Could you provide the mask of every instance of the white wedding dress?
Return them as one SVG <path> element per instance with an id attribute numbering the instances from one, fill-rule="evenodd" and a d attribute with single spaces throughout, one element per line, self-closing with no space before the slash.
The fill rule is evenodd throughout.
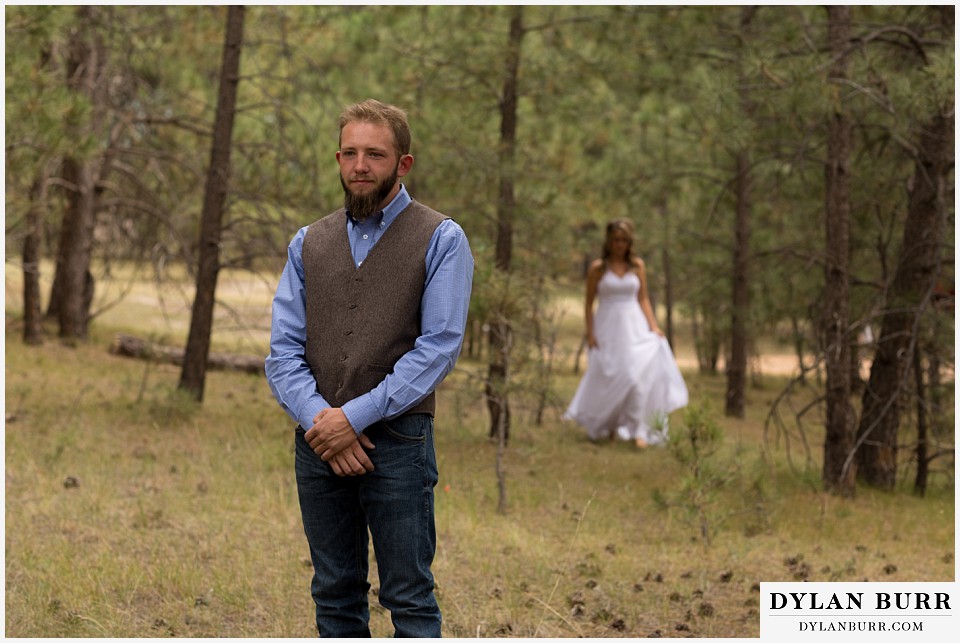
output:
<path id="1" fill-rule="evenodd" d="M 602 276 L 597 287 L 598 306 L 594 318 L 594 335 L 599 346 L 589 350 L 587 369 L 563 418 L 574 420 L 584 427 L 592 440 L 609 439 L 613 433 L 621 440 L 641 439 L 652 445 L 665 443 L 667 438 L 667 414 L 688 404 L 688 391 L 667 340 L 651 331 L 637 299 L 642 282 L 633 270 L 620 277 L 608 270 Z"/>

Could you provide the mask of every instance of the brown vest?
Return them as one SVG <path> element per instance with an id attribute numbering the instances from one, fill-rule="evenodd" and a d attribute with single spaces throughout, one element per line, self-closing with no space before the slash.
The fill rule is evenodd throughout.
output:
<path id="1" fill-rule="evenodd" d="M 425 257 L 433 232 L 446 217 L 413 200 L 397 217 L 379 239 L 359 268 L 354 263 L 347 235 L 345 210 L 341 209 L 309 226 L 303 244 L 307 328 L 305 357 L 316 379 L 318 392 L 332 405 L 337 407 L 372 390 L 392 371 L 397 361 L 413 347 L 420 334 L 420 308 L 426 277 Z M 434 413 L 435 395 L 431 392 L 429 396 L 405 413 Z"/>

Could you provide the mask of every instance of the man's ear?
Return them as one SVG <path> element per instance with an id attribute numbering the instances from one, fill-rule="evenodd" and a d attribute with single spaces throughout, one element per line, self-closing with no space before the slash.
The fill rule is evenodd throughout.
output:
<path id="1" fill-rule="evenodd" d="M 411 170 L 414 163 L 414 158 L 411 154 L 406 154 L 400 157 L 398 164 L 397 173 L 398 177 L 403 177 Z"/>

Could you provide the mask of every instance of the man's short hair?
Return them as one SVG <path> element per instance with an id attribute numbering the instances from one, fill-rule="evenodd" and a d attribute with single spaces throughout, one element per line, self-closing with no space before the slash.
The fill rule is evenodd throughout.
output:
<path id="1" fill-rule="evenodd" d="M 339 129 L 342 142 L 342 130 L 350 122 L 363 122 L 386 126 L 392 131 L 394 138 L 394 144 L 399 156 L 409 154 L 411 138 L 406 112 L 395 106 L 382 103 L 374 99 L 368 99 L 344 109 L 339 118 Z"/>

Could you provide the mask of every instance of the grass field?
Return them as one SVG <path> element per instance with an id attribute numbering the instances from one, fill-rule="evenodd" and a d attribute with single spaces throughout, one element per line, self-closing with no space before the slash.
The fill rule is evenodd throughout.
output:
<path id="1" fill-rule="evenodd" d="M 701 504 L 713 530 L 712 544 L 705 546 L 683 500 L 666 508 L 654 495 L 678 498 L 686 476 L 679 462 L 662 449 L 639 451 L 627 444 L 593 444 L 558 416 L 578 382 L 567 361 L 560 364 L 554 385 L 555 399 L 541 427 L 532 425 L 533 406 L 521 396 L 515 400 L 515 423 L 504 461 L 509 511 L 499 515 L 494 446 L 486 439 L 486 414 L 476 382 L 485 365 L 464 358 L 440 391 L 436 436 L 440 476 L 436 499 L 439 548 L 434 566 L 446 637 L 756 637 L 759 633 L 759 582 L 785 580 L 949 581 L 954 579 L 954 489 L 952 477 L 937 476 L 924 500 L 903 490 L 890 494 L 861 489 L 855 499 L 843 500 L 819 492 L 819 471 L 766 439 L 762 420 L 785 380 L 771 373 L 748 392 L 748 418 L 737 422 L 713 413 L 725 440 L 710 464 L 732 476 Z M 300 523 L 293 472 L 293 426 L 274 401 L 262 376 L 211 372 L 202 407 L 176 394 L 179 369 L 113 356 L 107 350 L 115 331 L 131 332 L 182 345 L 189 295 L 174 287 L 160 313 L 151 283 L 134 283 L 127 298 L 96 320 L 89 343 L 70 349 L 51 339 L 38 348 L 20 343 L 17 275 L 8 268 L 6 285 L 5 512 L 6 635 L 13 637 L 308 637 L 314 635 L 308 555 Z M 215 337 L 215 349 L 265 354 L 271 286 L 228 276 L 222 281 L 231 310 L 217 313 L 226 329 Z M 684 369 L 693 402 L 721 410 L 725 381 Z M 371 574 L 373 636 L 390 636 L 389 616 L 376 603 L 376 572 Z M 576 344 L 577 321 L 571 319 L 564 345 Z M 823 435 L 808 435 L 815 458 Z M 682 427 L 683 413 L 675 414 L 671 426 Z"/>

